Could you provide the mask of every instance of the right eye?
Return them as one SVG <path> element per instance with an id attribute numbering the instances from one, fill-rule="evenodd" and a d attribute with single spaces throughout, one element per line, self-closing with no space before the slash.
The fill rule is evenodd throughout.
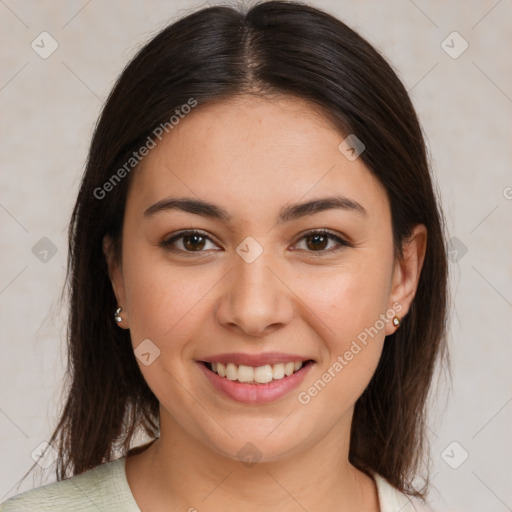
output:
<path id="1" fill-rule="evenodd" d="M 193 230 L 189 230 L 187 231 L 183 231 L 163 240 L 159 245 L 174 252 L 189 253 L 206 252 L 203 250 L 208 241 L 213 244 L 213 243 L 207 235 L 199 231 Z"/>

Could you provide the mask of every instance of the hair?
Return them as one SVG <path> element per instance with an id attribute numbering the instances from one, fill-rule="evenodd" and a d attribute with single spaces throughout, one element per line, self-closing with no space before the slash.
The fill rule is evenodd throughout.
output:
<path id="1" fill-rule="evenodd" d="M 269 1 L 246 7 L 214 6 L 195 11 L 167 26 L 144 46 L 122 72 L 106 102 L 96 126 L 69 229 L 69 253 L 67 273 L 69 300 L 67 396 L 57 425 L 49 443 L 58 447 L 57 480 L 62 480 L 114 459 L 117 449 L 126 456 L 136 452 L 130 446 L 138 431 L 156 439 L 159 432 L 159 401 L 147 385 L 134 356 L 129 331 L 117 327 L 112 316 L 117 306 L 102 248 L 102 240 L 107 234 L 119 248 L 128 188 L 137 166 L 124 179 L 112 180 L 161 124 L 168 127 L 170 116 L 193 98 L 199 106 L 248 94 L 264 97 L 290 96 L 308 101 L 345 136 L 355 134 L 366 146 L 360 158 L 385 189 L 390 203 L 395 257 L 403 258 L 401 247 L 417 224 L 424 224 L 429 232 L 426 253 L 414 301 L 399 330 L 387 337 L 377 369 L 365 391 L 356 402 L 351 431 L 349 461 L 366 474 L 378 473 L 403 492 L 423 498 L 429 481 L 419 490 L 413 483 L 420 470 L 428 473 L 426 423 L 428 397 L 437 363 L 448 362 L 446 343 L 447 265 L 443 218 L 434 190 L 422 131 L 408 93 L 388 62 L 368 42 L 341 21 L 319 9 L 297 2 Z M 109 196 L 99 199 L 98 189 L 104 187 Z"/>

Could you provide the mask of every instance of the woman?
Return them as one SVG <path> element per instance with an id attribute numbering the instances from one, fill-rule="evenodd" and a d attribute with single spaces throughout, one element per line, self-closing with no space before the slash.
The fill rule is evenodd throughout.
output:
<path id="1" fill-rule="evenodd" d="M 436 364 L 446 358 L 445 335 L 447 266 L 441 213 L 433 191 L 422 133 L 408 94 L 392 69 L 373 47 L 340 21 L 308 5 L 279 1 L 261 3 L 246 11 L 221 6 L 202 9 L 165 28 L 144 47 L 122 73 L 106 103 L 96 129 L 70 227 L 68 272 L 70 292 L 69 347 L 70 390 L 62 415 L 50 442 L 58 452 L 56 482 L 9 499 L 1 510 L 292 510 L 414 511 L 427 490 L 416 485 L 426 454 L 425 422 L 426 400 Z M 153 440 L 134 448 L 138 432 Z"/>

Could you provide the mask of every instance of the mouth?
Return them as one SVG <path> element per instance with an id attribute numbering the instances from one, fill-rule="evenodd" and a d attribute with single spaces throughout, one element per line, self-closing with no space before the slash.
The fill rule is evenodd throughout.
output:
<path id="1" fill-rule="evenodd" d="M 200 361 L 208 370 L 223 379 L 240 383 L 252 385 L 267 385 L 275 381 L 281 381 L 293 375 L 301 370 L 301 369 L 314 363 L 312 359 L 303 360 L 285 361 L 272 364 L 266 364 L 258 366 L 254 366 L 239 364 L 232 362 L 204 361 Z"/>
<path id="2" fill-rule="evenodd" d="M 196 360 L 196 364 L 206 378 L 207 382 L 221 395 L 235 401 L 251 405 L 260 405 L 277 401 L 290 395 L 301 383 L 316 364 L 316 360 L 303 355 L 280 352 L 268 352 L 256 354 L 235 352 L 212 355 Z"/>

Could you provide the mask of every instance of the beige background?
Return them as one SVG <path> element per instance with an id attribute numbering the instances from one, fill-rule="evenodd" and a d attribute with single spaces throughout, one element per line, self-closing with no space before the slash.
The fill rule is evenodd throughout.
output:
<path id="1" fill-rule="evenodd" d="M 408 88 L 423 123 L 448 223 L 449 237 L 456 237 L 452 262 L 453 306 L 450 339 L 454 364 L 452 393 L 442 386 L 430 424 L 433 460 L 432 503 L 438 511 L 512 511 L 512 451 L 510 429 L 512 422 L 512 262 L 512 187 L 511 156 L 512 70 L 510 56 L 512 45 L 512 0 L 451 1 L 394 0 L 390 1 L 312 1 L 341 18 L 383 51 L 393 64 Z M 40 483 L 29 477 L 18 488 L 17 483 L 32 463 L 31 454 L 53 429 L 61 393 L 65 359 L 64 340 L 65 313 L 60 303 L 66 257 L 65 231 L 80 178 L 92 130 L 103 102 L 122 68 L 140 45 L 171 20 L 206 2 L 97 0 L 65 1 L 0 0 L 1 68 L 0 91 L 1 121 L 1 176 L 0 215 L 1 235 L 0 296 L 1 317 L 0 398 L 0 501 Z M 59 43 L 56 51 L 44 60 L 30 45 L 45 30 Z M 450 57 L 441 44 L 455 30 L 470 46 L 457 58 Z M 464 42 L 451 35 L 443 46 L 454 54 L 463 49 Z M 54 479 L 53 465 L 47 470 L 48 482 Z"/>

